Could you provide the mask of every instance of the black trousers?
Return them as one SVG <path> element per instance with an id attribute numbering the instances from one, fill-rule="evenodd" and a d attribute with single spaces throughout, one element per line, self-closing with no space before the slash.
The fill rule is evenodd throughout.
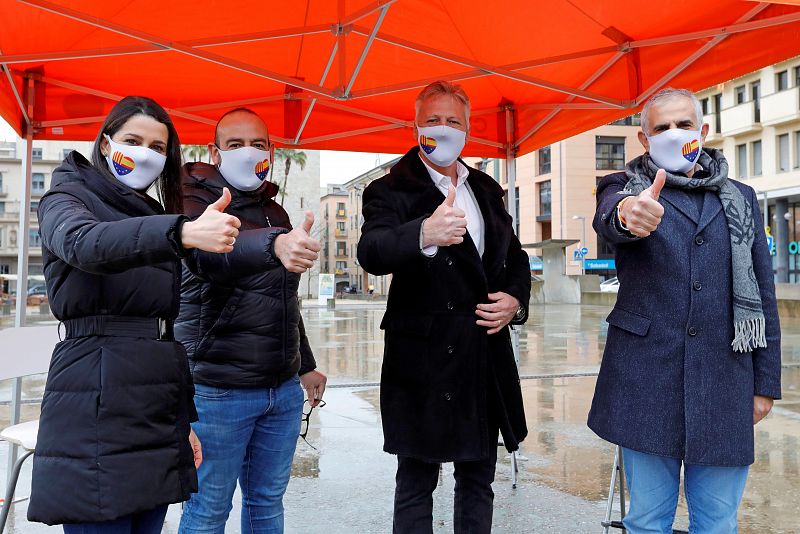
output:
<path id="1" fill-rule="evenodd" d="M 482 534 L 491 532 L 494 494 L 491 485 L 494 480 L 497 457 L 497 445 L 498 431 L 496 427 L 489 434 L 489 457 L 483 460 L 468 462 L 455 462 L 454 529 L 455 534 Z M 438 484 L 440 464 L 426 462 L 412 458 L 399 456 L 398 461 L 394 507 L 393 534 L 432 534 L 433 512 L 433 500 L 432 495 Z"/>

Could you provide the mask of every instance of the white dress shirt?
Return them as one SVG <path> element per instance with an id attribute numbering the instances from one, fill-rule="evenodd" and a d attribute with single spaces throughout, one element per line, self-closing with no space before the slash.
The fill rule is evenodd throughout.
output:
<path id="1" fill-rule="evenodd" d="M 464 164 L 457 161 L 457 175 L 456 198 L 453 206 L 465 212 L 467 223 L 467 230 L 479 253 L 482 258 L 485 249 L 484 242 L 484 220 L 473 192 L 467 182 L 469 171 Z M 446 198 L 448 194 L 451 178 L 436 171 L 420 156 L 433 182 Z M 438 252 L 438 246 L 432 245 L 421 249 L 426 256 L 432 257 Z"/>

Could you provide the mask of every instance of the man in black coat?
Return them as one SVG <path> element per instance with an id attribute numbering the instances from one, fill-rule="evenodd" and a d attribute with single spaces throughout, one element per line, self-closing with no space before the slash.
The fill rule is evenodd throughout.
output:
<path id="1" fill-rule="evenodd" d="M 199 490 L 186 504 L 180 527 L 180 533 L 223 532 L 238 478 L 243 496 L 241 532 L 283 532 L 283 497 L 290 477 L 291 465 L 300 429 L 304 388 L 313 407 L 320 403 L 327 378 L 318 371 L 304 329 L 297 298 L 300 274 L 312 266 L 321 245 L 309 236 L 314 214 L 307 212 L 303 225 L 293 231 L 286 211 L 273 200 L 279 188 L 268 180 L 273 155 L 265 122 L 251 110 L 240 108 L 226 113 L 217 124 L 215 143 L 209 146 L 214 165 L 187 163 L 183 179 L 184 207 L 189 218 L 201 214 L 225 186 L 231 188 L 232 200 L 227 210 L 238 217 L 242 224 L 232 252 L 224 254 L 193 253 L 185 262 L 180 315 L 175 325 L 175 335 L 186 347 L 195 384 L 195 401 L 200 421 L 192 426 L 203 444 L 204 462 L 198 472 Z"/>
<path id="2" fill-rule="evenodd" d="M 381 326 L 385 331 L 385 349 L 381 383 L 381 409 L 386 451 L 398 456 L 394 516 L 394 533 L 432 533 L 432 493 L 437 485 L 440 462 L 454 462 L 456 482 L 454 520 L 456 532 L 482 533 L 491 531 L 493 496 L 491 485 L 494 478 L 499 430 L 509 451 L 515 450 L 527 434 L 520 386 L 507 325 L 525 322 L 530 291 L 529 260 L 515 235 L 503 202 L 503 190 L 493 179 L 458 160 L 468 132 L 469 99 L 460 87 L 446 82 L 434 82 L 417 96 L 415 133 L 419 145 L 410 150 L 385 177 L 375 181 L 364 191 L 364 223 L 357 256 L 365 270 L 376 275 L 393 274 L 386 312 Z"/>

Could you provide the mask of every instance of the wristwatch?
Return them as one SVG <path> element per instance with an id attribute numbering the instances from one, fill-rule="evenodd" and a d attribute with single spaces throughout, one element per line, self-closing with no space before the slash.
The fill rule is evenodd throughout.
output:
<path id="1" fill-rule="evenodd" d="M 519 321 L 523 320 L 524 319 L 526 314 L 526 310 L 524 306 L 520 304 L 514 316 L 514 320 Z"/>

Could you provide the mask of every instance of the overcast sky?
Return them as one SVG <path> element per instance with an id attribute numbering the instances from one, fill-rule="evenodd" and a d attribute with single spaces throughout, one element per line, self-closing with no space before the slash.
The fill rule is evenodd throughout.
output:
<path id="1" fill-rule="evenodd" d="M 343 183 L 373 168 L 379 164 L 384 163 L 396 157 L 396 155 L 353 152 L 321 151 L 321 166 L 320 177 L 322 186 L 332 183 Z M 4 120 L 0 118 L 0 141 L 11 141 L 16 138 L 16 134 Z"/>

